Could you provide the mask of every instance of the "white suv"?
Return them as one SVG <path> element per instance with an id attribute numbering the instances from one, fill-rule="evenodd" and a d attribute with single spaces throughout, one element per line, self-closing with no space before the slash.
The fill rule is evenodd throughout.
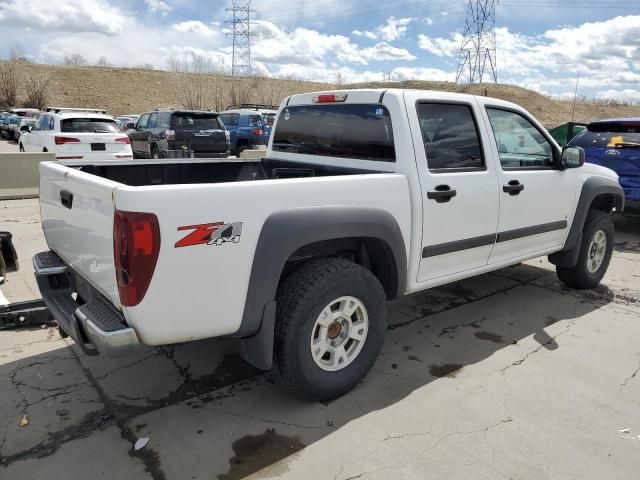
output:
<path id="1" fill-rule="evenodd" d="M 133 158 L 129 137 L 121 131 L 113 117 L 106 115 L 104 110 L 69 109 L 57 108 L 47 108 L 47 112 L 40 115 L 31 131 L 22 133 L 19 143 L 20 152 L 47 152 L 56 153 L 56 160 L 79 160 L 83 159 L 92 160 L 129 159 Z"/>

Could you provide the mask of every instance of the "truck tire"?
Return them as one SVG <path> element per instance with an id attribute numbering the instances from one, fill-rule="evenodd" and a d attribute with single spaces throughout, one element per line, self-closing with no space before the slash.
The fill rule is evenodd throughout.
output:
<path id="1" fill-rule="evenodd" d="M 585 221 L 577 264 L 572 268 L 556 267 L 557 277 L 566 285 L 575 289 L 586 289 L 595 288 L 600 282 L 607 270 L 612 256 L 614 245 L 614 229 L 610 214 L 597 210 L 590 210 Z"/>
<path id="2" fill-rule="evenodd" d="M 334 258 L 322 258 L 309 261 L 290 274 L 278 290 L 277 301 L 273 372 L 276 379 L 297 395 L 308 399 L 321 401 L 335 398 L 352 390 L 371 369 L 382 348 L 386 331 L 387 308 L 385 291 L 376 277 L 368 270 L 350 261 Z"/>

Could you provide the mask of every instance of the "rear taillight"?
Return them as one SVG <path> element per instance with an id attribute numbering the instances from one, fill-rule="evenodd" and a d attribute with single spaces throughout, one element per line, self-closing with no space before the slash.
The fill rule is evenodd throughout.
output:
<path id="1" fill-rule="evenodd" d="M 166 130 L 165 131 L 165 136 L 166 140 L 171 141 L 175 141 L 175 137 L 176 135 L 174 130 L 168 129 Z"/>
<path id="2" fill-rule="evenodd" d="M 144 297 L 148 288 L 154 272 L 160 248 L 160 232 L 157 218 L 153 213 L 130 212 L 116 210 L 114 218 L 114 257 L 117 283 L 121 304 L 125 306 L 134 306 L 140 303 Z"/>
<path id="3" fill-rule="evenodd" d="M 255 128 L 253 132 L 254 134 L 255 135 L 263 135 L 264 133 L 265 132 L 261 129 L 257 128 L 256 129 Z"/>
<path id="4" fill-rule="evenodd" d="M 80 139 L 71 137 L 55 136 L 54 139 L 56 145 L 62 145 L 68 143 L 80 143 Z"/>
<path id="5" fill-rule="evenodd" d="M 120 143 L 130 144 L 130 138 L 127 136 L 122 136 L 124 137 L 119 137 L 115 138 L 115 142 Z"/>

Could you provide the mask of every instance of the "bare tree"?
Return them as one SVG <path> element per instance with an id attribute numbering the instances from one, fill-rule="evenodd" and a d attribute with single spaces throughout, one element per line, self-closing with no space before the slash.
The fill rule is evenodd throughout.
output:
<path id="1" fill-rule="evenodd" d="M 11 56 L 8 60 L 0 62 L 0 105 L 3 105 L 7 107 L 12 107 L 16 105 L 17 91 L 17 87 L 16 72 L 18 64 L 18 60 L 17 57 Z"/>
<path id="2" fill-rule="evenodd" d="M 63 64 L 67 66 L 77 67 L 86 65 L 87 61 L 85 57 L 84 58 L 81 54 L 75 53 L 68 56 L 65 56 L 63 60 Z"/>
<path id="3" fill-rule="evenodd" d="M 96 64 L 99 67 L 110 67 L 111 65 L 106 56 L 101 56 Z"/>
<path id="4" fill-rule="evenodd" d="M 26 95 L 26 100 L 24 103 L 24 107 L 37 108 L 41 110 L 45 108 L 47 103 L 49 85 L 51 81 L 50 77 L 46 74 L 34 75 L 28 74 L 25 85 Z"/>
<path id="5" fill-rule="evenodd" d="M 206 87 L 207 80 L 212 71 L 212 66 L 210 61 L 203 56 L 194 52 L 190 52 L 182 57 L 171 56 L 168 61 L 169 70 L 174 74 L 175 80 L 176 96 L 183 107 L 190 109 L 201 109 L 205 108 L 210 93 Z"/>

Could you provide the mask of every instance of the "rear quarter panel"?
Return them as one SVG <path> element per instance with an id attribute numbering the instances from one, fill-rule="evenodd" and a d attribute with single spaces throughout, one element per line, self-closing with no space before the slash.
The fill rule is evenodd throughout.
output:
<path id="1" fill-rule="evenodd" d="M 392 214 L 396 219 L 405 239 L 405 249 L 409 251 L 411 208 L 406 176 L 398 174 L 374 174 L 330 177 L 271 180 L 212 185 L 184 185 L 149 187 L 121 187 L 116 192 L 116 207 L 121 210 L 154 212 L 159 220 L 161 235 L 161 247 L 154 275 L 145 297 L 138 306 L 125 308 L 125 315 L 145 344 L 158 345 L 232 334 L 238 330 L 243 313 L 250 275 L 259 235 L 266 218 L 274 212 L 290 209 L 318 206 L 362 206 L 379 208 Z M 203 244 L 176 248 L 176 243 L 194 230 L 177 230 L 181 227 L 215 222 L 242 223 L 242 233 L 239 242 L 216 245 Z"/>

